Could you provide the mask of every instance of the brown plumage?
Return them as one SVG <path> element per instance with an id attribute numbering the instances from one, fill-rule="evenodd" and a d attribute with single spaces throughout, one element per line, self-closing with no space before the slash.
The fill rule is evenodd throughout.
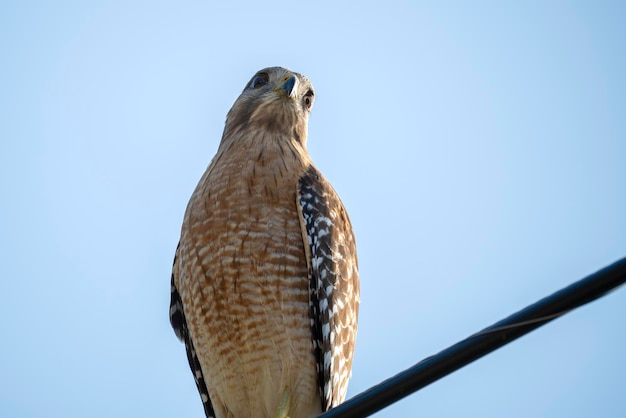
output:
<path id="1" fill-rule="evenodd" d="M 308 116 L 314 99 L 313 87 L 305 76 L 274 66 L 260 71 L 250 81 L 228 114 L 222 139 L 218 151 L 196 188 L 187 207 L 173 268 L 170 320 L 177 334 L 185 343 L 190 364 L 208 416 L 241 418 L 254 417 L 312 417 L 344 400 L 349 379 L 356 333 L 359 299 L 359 286 L 355 243 L 351 225 L 344 207 L 333 189 L 314 166 L 306 150 Z"/>

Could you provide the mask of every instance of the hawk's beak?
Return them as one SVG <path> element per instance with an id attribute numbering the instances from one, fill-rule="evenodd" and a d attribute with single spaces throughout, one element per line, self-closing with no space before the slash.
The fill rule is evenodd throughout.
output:
<path id="1" fill-rule="evenodd" d="M 295 75 L 290 74 L 286 76 L 285 77 L 283 83 L 277 90 L 281 91 L 289 97 L 291 98 L 295 98 L 297 89 L 296 90 L 297 83 L 297 79 Z"/>

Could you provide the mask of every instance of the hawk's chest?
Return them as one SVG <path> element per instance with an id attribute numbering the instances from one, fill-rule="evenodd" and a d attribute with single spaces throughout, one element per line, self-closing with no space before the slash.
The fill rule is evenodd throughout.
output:
<path id="1" fill-rule="evenodd" d="M 296 201 L 298 178 L 305 168 L 297 159 L 275 158 L 265 150 L 256 149 L 243 156 L 218 155 L 201 180 L 188 206 L 181 241 L 181 253 L 190 258 L 179 260 L 184 270 L 181 275 L 181 295 L 194 344 L 206 375 L 212 400 L 219 409 L 224 404 L 238 416 L 250 416 L 250 411 L 274 411 L 284 387 L 292 390 L 294 411 L 320 409 L 311 339 L 308 274 L 304 243 Z"/>
<path id="2" fill-rule="evenodd" d="M 200 265 L 211 288 L 215 299 L 226 299 L 241 295 L 257 298 L 267 292 L 297 291 L 307 293 L 307 273 L 303 239 L 296 204 L 296 193 L 297 181 L 302 168 L 297 160 L 279 150 L 266 148 L 248 152 L 245 157 L 227 156 L 216 161 L 198 186 L 188 210 L 192 227 L 189 236 L 191 245 L 196 248 Z"/>

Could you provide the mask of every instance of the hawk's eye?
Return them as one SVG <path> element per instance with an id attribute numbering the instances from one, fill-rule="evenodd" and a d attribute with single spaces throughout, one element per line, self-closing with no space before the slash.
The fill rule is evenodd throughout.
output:
<path id="1" fill-rule="evenodd" d="M 255 75 L 251 81 L 250 84 L 250 88 L 255 89 L 259 88 L 265 85 L 269 82 L 269 76 L 265 73 L 260 73 L 256 75 Z"/>
<path id="2" fill-rule="evenodd" d="M 312 90 L 310 90 L 305 94 L 304 99 L 304 103 L 307 108 L 308 109 L 310 109 L 312 107 L 314 94 Z"/>

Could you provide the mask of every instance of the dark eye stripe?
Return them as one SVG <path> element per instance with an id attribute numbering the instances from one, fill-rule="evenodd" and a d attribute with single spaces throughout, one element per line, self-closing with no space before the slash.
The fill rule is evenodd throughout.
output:
<path id="1" fill-rule="evenodd" d="M 265 73 L 261 73 L 254 76 L 250 83 L 250 88 L 255 89 L 261 87 L 265 85 L 269 82 L 269 78 L 267 74 Z"/>
<path id="2" fill-rule="evenodd" d="M 312 106 L 314 97 L 314 93 L 312 90 L 308 90 L 304 97 L 304 102 L 307 107 L 308 108 L 310 108 Z"/>

